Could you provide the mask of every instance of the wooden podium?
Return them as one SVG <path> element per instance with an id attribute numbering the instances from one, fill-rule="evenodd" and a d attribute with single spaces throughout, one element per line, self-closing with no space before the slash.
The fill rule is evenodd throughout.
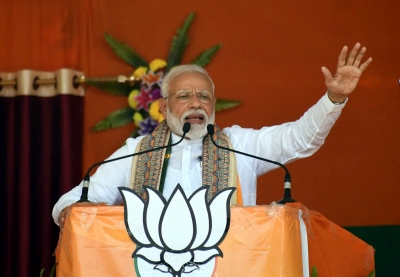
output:
<path id="1" fill-rule="evenodd" d="M 286 277 L 310 276 L 313 267 L 317 268 L 319 276 L 339 276 L 343 277 L 366 276 L 374 269 L 374 249 L 350 233 L 325 218 L 317 212 L 308 209 L 298 202 L 293 204 L 244 207 L 231 207 L 231 219 L 229 232 L 220 247 L 223 253 L 223 258 L 217 257 L 212 277 L 231 276 L 250 276 L 254 277 L 263 276 Z M 132 254 L 136 247 L 129 237 L 125 227 L 123 206 L 93 205 L 88 206 L 72 207 L 56 249 L 57 277 L 102 276 L 138 276 Z"/>

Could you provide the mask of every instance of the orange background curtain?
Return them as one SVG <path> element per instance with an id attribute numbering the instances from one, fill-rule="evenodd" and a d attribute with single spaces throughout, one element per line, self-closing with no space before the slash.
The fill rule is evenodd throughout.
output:
<path id="1" fill-rule="evenodd" d="M 222 43 L 222 48 L 207 68 L 215 83 L 217 97 L 242 100 L 243 104 L 235 109 L 218 113 L 217 121 L 221 128 L 235 124 L 255 128 L 295 120 L 322 96 L 326 89 L 320 67 L 325 65 L 334 72 L 339 51 L 343 45 L 353 46 L 358 40 L 368 47 L 368 55 L 374 59 L 324 145 L 313 157 L 289 165 L 293 180 L 293 197 L 340 225 L 379 225 L 400 224 L 400 219 L 396 205 L 400 195 L 398 160 L 400 149 L 397 145 L 400 138 L 400 121 L 398 115 L 400 100 L 398 81 L 400 74 L 399 2 L 394 0 L 384 1 L 288 1 L 227 1 L 131 1 L 125 0 L 115 1 L 97 0 L 61 1 L 7 0 L 3 3 L 0 18 L 1 49 L 0 54 L 0 72 L 13 72 L 23 69 L 31 69 L 51 71 L 61 68 L 72 68 L 82 71 L 88 76 L 113 76 L 119 74 L 129 75 L 133 69 L 115 56 L 102 35 L 106 32 L 130 45 L 147 60 L 167 57 L 172 36 L 192 10 L 197 14 L 190 31 L 190 43 L 182 62 L 189 62 L 203 50 L 218 43 Z M 92 164 L 107 157 L 120 146 L 133 129 L 132 125 L 106 132 L 92 133 L 89 129 L 111 112 L 127 105 L 125 98 L 112 96 L 89 87 L 85 98 L 82 165 L 80 175 Z M 259 179 L 258 204 L 267 204 L 282 197 L 283 171 L 277 170 Z M 25 255 L 22 251 L 12 258 L 18 265 L 19 255 Z M 42 245 L 48 249 L 55 246 L 55 240 L 53 245 Z M 51 222 L 51 214 L 43 215 Z"/>
<path id="2" fill-rule="evenodd" d="M 221 42 L 223 47 L 207 68 L 216 83 L 216 97 L 241 100 L 243 104 L 238 108 L 218 113 L 215 118 L 221 127 L 237 124 L 245 127 L 258 128 L 296 120 L 325 93 L 326 89 L 320 67 L 326 66 L 335 72 L 337 57 L 343 45 L 352 47 L 358 40 L 368 47 L 368 55 L 375 59 L 366 72 L 324 145 L 314 156 L 288 165 L 293 178 L 293 197 L 325 215 L 334 222 L 343 226 L 400 224 L 400 217 L 394 205 L 400 196 L 399 175 L 397 168 L 400 148 L 396 146 L 400 140 L 400 122 L 398 113 L 400 105 L 400 89 L 398 83 L 400 76 L 400 38 L 399 34 L 400 18 L 398 14 L 400 1 L 290 1 L 203 1 L 198 3 L 175 1 L 115 1 L 91 1 L 88 40 L 90 52 L 85 57 L 89 70 L 84 73 L 93 76 L 108 76 L 118 73 L 130 74 L 133 69 L 116 56 L 102 36 L 106 32 L 131 46 L 148 61 L 157 58 L 166 58 L 172 37 L 191 11 L 196 11 L 196 17 L 190 30 L 190 44 L 184 56 L 183 62 L 189 62 L 203 50 Z M 97 133 L 90 132 L 90 128 L 110 113 L 128 105 L 125 97 L 115 97 L 90 88 L 86 98 L 83 172 L 95 162 L 106 158 L 123 143 L 132 130 L 133 125 L 114 130 Z M 258 204 L 267 204 L 282 198 L 284 172 L 279 169 L 259 179 Z"/>

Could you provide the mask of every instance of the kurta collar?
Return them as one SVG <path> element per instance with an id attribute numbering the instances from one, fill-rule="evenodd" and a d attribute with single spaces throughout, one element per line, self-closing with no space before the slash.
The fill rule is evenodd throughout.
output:
<path id="1" fill-rule="evenodd" d="M 203 138 L 193 140 L 185 139 L 178 145 L 184 146 L 187 145 L 191 145 L 201 143 L 203 139 Z M 181 136 L 179 136 L 173 133 L 171 133 L 172 143 L 174 143 L 178 142 L 181 138 Z"/>

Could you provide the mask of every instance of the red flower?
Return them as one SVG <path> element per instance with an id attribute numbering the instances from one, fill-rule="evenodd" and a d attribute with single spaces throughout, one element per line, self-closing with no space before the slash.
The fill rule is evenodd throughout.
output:
<path id="1" fill-rule="evenodd" d="M 148 111 L 149 107 L 149 103 L 150 104 L 152 100 L 150 92 L 150 89 L 146 89 L 145 87 L 141 87 L 140 93 L 135 97 L 135 99 L 137 102 L 137 104 L 136 109 L 139 110 L 139 109 L 143 109 L 146 111 Z"/>

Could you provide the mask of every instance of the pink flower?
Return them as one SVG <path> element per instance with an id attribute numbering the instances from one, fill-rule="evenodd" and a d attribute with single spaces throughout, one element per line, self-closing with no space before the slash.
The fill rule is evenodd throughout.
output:
<path id="1" fill-rule="evenodd" d="M 140 93 L 136 96 L 135 97 L 136 102 L 137 100 L 137 103 L 136 110 L 143 109 L 146 111 L 148 111 L 149 107 L 149 105 L 152 101 L 151 95 L 150 93 L 150 89 L 146 89 L 145 87 L 141 87 Z"/>

